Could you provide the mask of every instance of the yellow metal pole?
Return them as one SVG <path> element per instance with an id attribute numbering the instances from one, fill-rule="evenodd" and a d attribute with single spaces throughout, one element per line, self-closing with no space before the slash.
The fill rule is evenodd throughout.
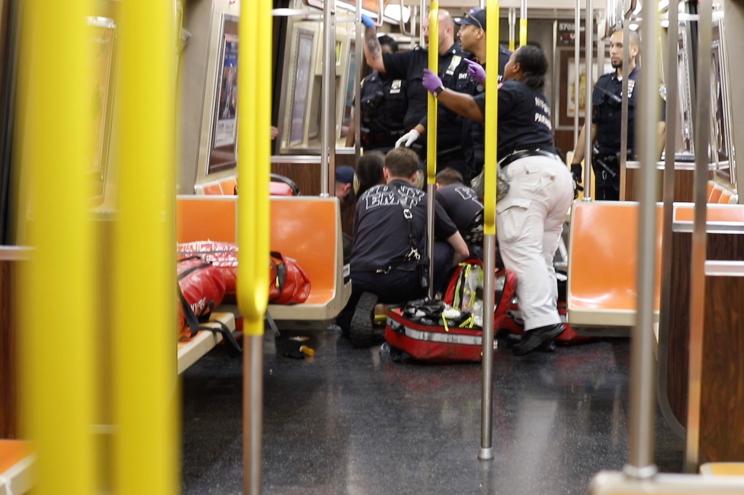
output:
<path id="1" fill-rule="evenodd" d="M 120 495 L 147 493 L 163 495 L 178 492 L 176 433 L 179 428 L 175 406 L 178 399 L 176 364 L 175 300 L 175 97 L 176 87 L 175 14 L 172 2 L 142 2 L 126 0 L 120 4 L 120 65 L 117 95 L 120 100 L 118 119 L 119 139 L 118 154 L 119 194 L 117 223 L 115 228 L 114 311 L 114 415 L 117 428 L 115 438 L 114 492 Z"/>
<path id="2" fill-rule="evenodd" d="M 487 275 L 484 279 L 484 315 L 494 314 L 495 294 L 495 268 L 497 180 L 497 132 L 498 110 L 498 77 L 493 73 L 486 80 L 485 150 L 484 171 L 484 270 Z M 494 323 L 493 318 L 483 318 L 482 361 L 482 372 L 481 445 L 478 456 L 480 460 L 493 460 L 492 423 L 492 408 Z M 491 27 L 487 35 L 486 67 L 498 68 L 499 48 L 499 0 L 488 0 L 486 14 L 486 24 Z"/>
<path id="3" fill-rule="evenodd" d="M 427 104 L 427 172 L 426 190 L 427 194 L 427 256 L 429 261 L 428 280 L 428 297 L 432 298 L 434 294 L 433 276 L 434 272 L 434 210 L 434 196 L 437 166 L 437 137 L 438 125 L 437 118 L 438 106 L 436 97 L 429 92 Z M 438 75 L 439 41 L 438 0 L 432 0 L 430 3 L 429 20 L 428 69 Z"/>
<path id="4" fill-rule="evenodd" d="M 242 49 L 239 55 L 238 92 L 238 116 L 246 116 L 239 127 L 238 152 L 238 178 L 239 184 L 237 237 L 240 249 L 239 254 L 237 299 L 244 323 L 243 435 L 244 494 L 256 494 L 261 492 L 261 482 L 263 351 L 264 318 L 268 303 L 270 232 L 269 190 L 271 103 L 271 45 L 265 41 L 272 39 L 272 0 L 255 0 L 242 3 L 239 31 L 239 42 Z"/>
<path id="5" fill-rule="evenodd" d="M 21 207 L 21 222 L 28 221 L 26 242 L 34 247 L 30 263 L 24 267 L 21 276 L 20 332 L 22 391 L 21 421 L 24 435 L 31 439 L 36 456 L 36 494 L 92 494 L 95 490 L 96 456 L 91 428 L 95 404 L 94 327 L 97 305 L 93 274 L 94 258 L 93 231 L 89 208 L 93 194 L 89 160 L 92 143 L 92 56 L 85 16 L 91 13 L 92 5 L 86 0 L 55 2 L 28 0 L 24 5 L 22 81 L 19 111 L 23 125 L 19 139 L 20 161 L 33 186 L 29 187 L 30 203 Z"/>
<path id="6" fill-rule="evenodd" d="M 523 46 L 527 45 L 528 20 L 527 18 L 520 18 L 519 41 L 519 46 Z"/>

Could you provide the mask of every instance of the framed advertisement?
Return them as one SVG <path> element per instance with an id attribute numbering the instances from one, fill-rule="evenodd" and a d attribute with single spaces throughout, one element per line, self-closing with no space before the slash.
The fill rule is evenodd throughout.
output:
<path id="1" fill-rule="evenodd" d="M 310 96 L 310 88 L 313 76 L 312 71 L 316 31 L 307 29 L 297 29 L 295 54 L 290 63 L 295 68 L 294 77 L 292 81 L 289 126 L 289 145 L 305 145 L 307 141 L 307 128 L 308 120 L 307 116 Z"/>
<path id="2" fill-rule="evenodd" d="M 579 70 L 580 74 L 579 85 L 579 101 L 575 102 L 574 85 L 576 73 L 576 66 L 573 48 L 558 48 L 559 76 L 556 82 L 557 86 L 555 93 L 557 97 L 556 106 L 558 110 L 558 121 L 557 130 L 566 130 L 573 129 L 573 120 L 578 107 L 579 118 L 585 118 L 586 78 L 586 64 L 584 58 L 579 59 Z M 595 83 L 601 74 L 613 71 L 610 61 L 607 59 L 600 73 L 597 65 L 595 53 L 592 76 Z M 567 81 L 564 86 L 561 81 Z"/>
<path id="3" fill-rule="evenodd" d="M 219 42 L 220 49 L 217 67 L 217 81 L 214 104 L 214 110 L 208 168 L 208 173 L 235 167 L 236 163 L 237 120 L 237 111 L 238 39 L 238 18 L 231 15 L 224 15 L 222 19 L 222 27 Z"/>

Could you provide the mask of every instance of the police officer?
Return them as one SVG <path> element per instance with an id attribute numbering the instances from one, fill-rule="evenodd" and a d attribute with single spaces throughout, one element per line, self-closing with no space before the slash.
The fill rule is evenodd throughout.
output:
<path id="1" fill-rule="evenodd" d="M 619 200 L 620 174 L 619 166 L 620 152 L 623 62 L 623 30 L 617 30 L 610 36 L 610 58 L 614 71 L 600 77 L 595 86 L 592 97 L 592 124 L 590 129 L 592 142 L 597 141 L 597 152 L 593 155 L 592 166 L 595 177 L 595 200 Z M 634 156 L 634 141 L 636 98 L 638 91 L 636 85 L 640 72 L 636 66 L 636 59 L 639 52 L 639 35 L 634 31 L 629 32 L 629 58 L 627 147 L 629 158 Z M 571 171 L 577 185 L 582 182 L 582 161 L 585 155 L 585 141 L 586 123 L 581 129 L 571 165 Z M 663 147 L 664 122 L 658 122 L 657 131 L 660 136 L 659 143 Z"/>
<path id="2" fill-rule="evenodd" d="M 464 184 L 462 175 L 457 171 L 451 168 L 445 168 L 436 175 L 436 199 L 457 227 L 462 236 L 468 245 L 471 252 L 478 251 L 483 239 L 483 216 L 484 206 L 479 200 L 474 190 Z"/>
<path id="3" fill-rule="evenodd" d="M 509 191 L 498 200 L 497 215 L 499 248 L 505 267 L 516 273 L 518 280 L 518 295 L 526 332 L 521 342 L 513 347 L 514 354 L 523 355 L 547 344 L 564 330 L 557 308 L 557 282 L 553 265 L 553 258 L 558 246 L 565 217 L 573 199 L 573 181 L 568 170 L 555 153 L 549 105 L 543 93 L 548 61 L 540 48 L 526 44 L 514 52 L 504 70 L 504 80 L 498 92 L 498 151 L 500 172 L 509 184 Z M 482 123 L 485 119 L 485 95 L 472 96 L 454 92 L 444 88 L 436 75 L 426 70 L 423 81 L 428 90 L 438 96 L 439 102 L 466 117 Z"/>
<path id="4" fill-rule="evenodd" d="M 405 79 L 385 78 L 378 71 L 373 71 L 361 81 L 361 127 L 360 132 L 361 144 L 365 151 L 378 150 L 384 152 L 394 147 L 396 141 L 403 135 L 406 130 L 403 123 L 407 108 L 406 85 Z M 382 35 L 378 38 L 383 54 L 398 52 L 397 42 L 391 37 L 387 35 Z M 349 128 L 347 135 L 346 146 L 354 146 L 354 130 L 353 123 Z"/>
<path id="5" fill-rule="evenodd" d="M 426 130 L 427 99 L 426 92 L 421 83 L 423 70 L 428 64 L 428 50 L 418 47 L 409 52 L 389 54 L 383 54 L 376 33 L 373 21 L 363 14 L 362 21 L 365 26 L 365 57 L 368 65 L 388 78 L 397 79 L 404 79 L 406 83 L 407 108 L 403 123 L 408 131 L 396 142 L 396 146 L 414 146 L 420 156 L 424 156 L 425 141 L 421 138 Z M 464 61 L 466 54 L 454 40 L 454 23 L 448 11 L 439 9 L 439 67 L 444 86 L 463 92 L 473 93 L 476 85 L 465 73 L 468 66 Z M 437 164 L 439 169 L 451 166 L 465 173 L 465 165 L 463 161 L 462 132 L 461 119 L 451 111 L 441 107 L 438 113 L 438 139 Z M 424 36 L 428 39 L 428 24 L 423 22 Z"/>
<path id="6" fill-rule="evenodd" d="M 485 80 L 486 26 L 486 8 L 475 8 L 468 11 L 463 17 L 455 19 L 455 23 L 460 26 L 458 36 L 462 49 L 472 54 L 472 60 L 464 60 L 468 64 L 467 75 L 475 82 L 475 90 L 472 95 L 483 93 Z M 469 184 L 472 179 L 480 174 L 483 168 L 484 152 L 484 129 L 482 124 L 463 118 L 463 131 L 462 135 L 467 166 L 466 172 L 463 177 L 464 183 Z M 500 44 L 499 49 L 499 63 L 498 74 L 502 75 L 505 66 L 509 59 L 511 52 Z"/>
<path id="7" fill-rule="evenodd" d="M 373 343 L 375 337 L 372 324 L 372 315 L 375 304 L 379 301 L 387 303 L 401 303 L 421 296 L 425 290 L 426 268 L 426 196 L 424 192 L 414 187 L 413 182 L 419 168 L 419 159 L 415 152 L 406 148 L 395 148 L 386 155 L 383 170 L 386 184 L 373 186 L 361 195 L 357 204 L 354 241 L 351 259 L 352 294 L 348 303 L 337 319 L 337 323 L 357 347 Z M 468 256 L 468 248 L 455 226 L 439 206 L 435 222 L 435 234 L 460 256 Z M 442 258 L 439 253 L 452 254 L 448 249 L 439 249 L 435 246 L 435 273 L 448 271 L 453 259 Z"/>

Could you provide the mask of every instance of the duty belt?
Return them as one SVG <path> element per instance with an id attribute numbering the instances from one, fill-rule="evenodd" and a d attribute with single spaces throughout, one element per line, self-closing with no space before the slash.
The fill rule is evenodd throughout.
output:
<path id="1" fill-rule="evenodd" d="M 542 156 L 555 159 L 559 159 L 555 153 L 539 149 L 535 149 L 533 150 L 521 150 L 515 151 L 505 157 L 499 161 L 500 168 L 503 168 L 515 161 L 520 159 L 532 156 Z"/>

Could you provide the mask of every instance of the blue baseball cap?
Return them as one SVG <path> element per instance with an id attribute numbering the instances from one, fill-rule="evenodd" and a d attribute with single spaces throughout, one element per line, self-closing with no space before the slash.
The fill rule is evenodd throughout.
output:
<path id="1" fill-rule="evenodd" d="M 486 8 L 474 8 L 471 9 L 461 17 L 457 18 L 454 22 L 460 26 L 465 25 L 472 25 L 476 27 L 485 31 L 486 29 Z"/>
<path id="2" fill-rule="evenodd" d="M 352 184 L 355 172 L 353 168 L 349 166 L 339 166 L 341 167 L 336 167 L 335 172 L 335 178 L 336 182 L 347 184 Z"/>

